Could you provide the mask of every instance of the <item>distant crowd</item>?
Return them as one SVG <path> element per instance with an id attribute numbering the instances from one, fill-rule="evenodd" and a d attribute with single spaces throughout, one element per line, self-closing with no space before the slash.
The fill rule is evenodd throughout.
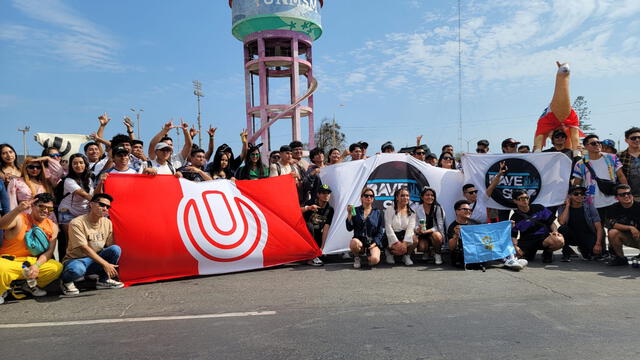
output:
<path id="1" fill-rule="evenodd" d="M 359 206 L 349 206 L 346 224 L 334 224 L 330 187 L 322 182 L 319 175 L 323 168 L 345 161 L 359 161 L 367 158 L 369 145 L 364 141 L 351 144 L 347 149 L 304 149 L 302 142 L 294 141 L 269 153 L 268 159 L 263 159 L 262 144 L 250 144 L 247 131 L 240 132 L 242 147 L 237 157 L 227 143 L 215 147 L 216 128 L 208 128 L 208 148 L 200 148 L 192 141 L 199 132 L 185 123 L 175 124 L 169 122 L 146 144 L 135 137 L 132 122 L 127 119 L 123 122 L 126 132 L 107 139 L 104 134 L 111 119 L 106 114 L 99 116 L 99 127 L 80 153 L 71 155 L 67 161 L 62 161 L 60 149 L 47 146 L 39 157 L 27 157 L 19 165 L 14 147 L 0 143 L 0 304 L 10 292 L 15 298 L 46 295 L 45 287 L 57 280 L 62 293 L 67 296 L 78 295 L 78 282 L 95 282 L 96 289 L 114 289 L 124 287 L 118 276 L 118 263 L 122 250 L 117 244 L 108 215 L 112 202 L 119 201 L 104 191 L 105 180 L 112 174 L 172 175 L 196 182 L 220 179 L 237 180 L 253 180 L 290 174 L 295 180 L 302 214 L 318 246 L 323 248 L 330 226 L 345 226 L 354 233 L 344 258 L 353 258 L 353 267 L 374 266 L 383 259 L 391 265 L 398 260 L 409 267 L 416 259 L 441 265 L 446 262 L 459 267 L 465 267 L 460 226 L 511 220 L 515 253 L 502 260 L 505 267 L 515 270 L 525 268 L 541 250 L 543 263 L 553 262 L 553 252 L 561 249 L 563 263 L 578 258 L 602 261 L 612 266 L 628 266 L 629 259 L 624 255 L 623 246 L 640 248 L 640 128 L 633 127 L 624 132 L 626 149 L 619 151 L 612 140 L 601 140 L 595 133 L 584 136 L 578 153 L 567 147 L 567 132 L 561 128 L 550 133 L 551 147 L 544 152 L 562 152 L 572 160 L 571 184 L 564 204 L 552 208 L 529 203 L 529 193 L 522 191 L 513 191 L 513 210 L 488 209 L 488 200 L 508 169 L 503 162 L 497 175 L 486 189 L 480 184 L 465 184 L 460 190 L 465 199 L 455 203 L 453 215 L 445 213 L 433 188 L 422 188 L 419 203 L 411 204 L 408 190 L 402 187 L 395 192 L 393 206 L 377 210 L 373 205 L 375 194 L 369 187 L 362 189 Z M 445 145 L 437 155 L 417 136 L 415 146 L 400 150 L 431 166 L 461 171 L 452 145 Z M 501 153 L 529 153 L 531 148 L 509 137 L 501 143 Z M 175 149 L 169 131 L 176 128 L 182 130 L 184 141 L 183 149 Z M 485 154 L 490 152 L 490 141 L 479 140 L 475 152 Z M 380 147 L 380 154 L 397 152 L 390 141 Z M 322 258 L 316 258 L 308 262 L 314 266 L 323 266 Z"/>

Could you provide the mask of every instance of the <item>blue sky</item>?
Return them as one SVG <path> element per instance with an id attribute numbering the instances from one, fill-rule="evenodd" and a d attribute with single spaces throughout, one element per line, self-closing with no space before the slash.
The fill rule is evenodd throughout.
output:
<path id="1" fill-rule="evenodd" d="M 119 121 L 132 107 L 143 108 L 142 135 L 146 141 L 171 117 L 195 123 L 196 107 L 191 81 L 198 78 L 203 84 L 203 124 L 218 126 L 217 144 L 225 142 L 237 148 L 245 121 L 242 44 L 231 35 L 231 13 L 226 0 L 196 0 L 184 1 L 154 0 L 120 1 L 0 0 L 0 140 L 21 148 L 21 135 L 16 129 L 30 124 L 32 132 L 91 133 L 97 128 L 97 116 L 106 110 L 114 120 L 106 132 L 109 136 L 124 130 Z M 585 95 L 592 113 L 591 122 L 602 138 L 623 139 L 623 130 L 638 123 L 640 103 L 640 0 L 570 0 L 552 1 L 462 0 L 463 148 L 481 138 L 490 139 L 493 151 L 499 151 L 499 142 L 509 136 L 531 145 L 536 119 L 552 96 L 556 60 L 570 62 L 572 69 L 572 96 Z M 315 98 L 316 125 L 323 118 L 336 116 L 350 141 L 367 140 L 375 151 L 388 139 L 398 146 L 414 145 L 416 135 L 422 134 L 434 151 L 449 142 L 458 147 L 458 84 L 457 1 L 379 0 L 327 0 L 322 11 L 324 34 L 314 44 L 314 69 L 319 85 Z M 290 142 L 288 127 L 284 122 L 273 126 L 272 146 Z M 28 141 L 31 152 L 38 148 L 34 140 Z"/>

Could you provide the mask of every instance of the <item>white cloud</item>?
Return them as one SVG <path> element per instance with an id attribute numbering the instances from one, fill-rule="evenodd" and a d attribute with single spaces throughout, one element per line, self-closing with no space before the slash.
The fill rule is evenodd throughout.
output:
<path id="1" fill-rule="evenodd" d="M 106 31 L 101 30 L 99 25 L 83 17 L 68 6 L 57 0 L 13 0 L 13 6 L 27 16 L 42 23 L 42 26 L 34 27 L 17 24 L 8 24 L 0 25 L 0 40 L 5 40 L 34 53 L 54 59 L 64 59 L 76 67 L 98 70 L 120 71 L 124 68 L 116 59 L 116 51 L 119 45 Z"/>
<path id="2" fill-rule="evenodd" d="M 466 95 L 476 91 L 502 89 L 549 81 L 555 75 L 555 60 L 571 62 L 575 74 L 583 78 L 603 78 L 626 74 L 640 74 L 640 39 L 619 28 L 618 19 L 631 16 L 640 14 L 640 1 L 570 0 L 541 0 L 519 1 L 490 0 L 473 2 L 463 7 L 461 38 L 463 81 Z M 323 73 L 329 86 L 337 88 L 338 92 L 351 96 L 372 91 L 384 92 L 384 88 L 398 90 L 424 90 L 436 85 L 440 87 L 457 83 L 458 65 L 458 33 L 457 18 L 435 22 L 431 29 L 423 31 L 412 30 L 391 33 L 377 40 L 368 41 L 348 54 L 353 59 L 348 68 L 339 66 L 333 67 L 330 75 Z M 361 86 L 365 78 L 367 86 Z M 358 72 L 351 72 L 357 66 Z"/>

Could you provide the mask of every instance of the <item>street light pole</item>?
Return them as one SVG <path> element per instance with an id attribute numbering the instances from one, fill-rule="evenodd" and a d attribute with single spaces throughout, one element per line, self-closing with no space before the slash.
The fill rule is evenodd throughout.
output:
<path id="1" fill-rule="evenodd" d="M 136 125 L 138 129 L 137 134 L 138 139 L 142 139 L 141 132 L 140 124 L 140 120 L 141 114 L 139 114 L 145 110 L 141 109 L 136 110 L 135 108 L 130 108 L 130 110 L 136 114 L 136 119 L 137 123 Z"/>
<path id="2" fill-rule="evenodd" d="M 23 133 L 23 162 L 25 158 L 26 160 L 27 152 L 28 154 L 27 149 L 26 135 L 30 130 L 30 126 L 24 126 L 26 127 L 22 129 L 18 128 L 18 131 Z"/>
<path id="3" fill-rule="evenodd" d="M 193 83 L 194 89 L 193 93 L 197 98 L 197 106 L 198 114 L 197 112 L 198 132 L 198 146 L 202 148 L 202 130 L 201 121 L 200 98 L 205 96 L 202 91 L 202 85 L 200 81 L 194 79 Z"/>

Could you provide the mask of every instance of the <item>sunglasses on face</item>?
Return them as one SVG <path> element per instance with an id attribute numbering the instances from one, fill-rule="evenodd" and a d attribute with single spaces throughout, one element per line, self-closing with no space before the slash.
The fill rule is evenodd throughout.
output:
<path id="1" fill-rule="evenodd" d="M 467 194 L 473 195 L 478 193 L 478 190 L 475 190 L 471 191 L 467 191 Z"/>
<path id="2" fill-rule="evenodd" d="M 485 153 L 488 151 L 485 149 L 477 148 L 476 151 L 478 153 Z"/>
<path id="3" fill-rule="evenodd" d="M 252 157 L 257 157 L 255 158 L 260 157 L 260 153 L 253 153 L 249 155 Z"/>
<path id="4" fill-rule="evenodd" d="M 372 194 L 363 194 L 362 197 L 365 198 L 374 198 L 374 195 Z"/>
<path id="5" fill-rule="evenodd" d="M 30 170 L 38 169 L 39 170 L 43 168 L 39 165 L 27 165 L 26 168 Z"/>
<path id="6" fill-rule="evenodd" d="M 53 157 L 61 157 L 63 156 L 59 153 L 54 153 L 56 154 L 51 154 L 48 156 Z"/>
<path id="7" fill-rule="evenodd" d="M 630 139 L 628 140 L 634 141 L 638 141 L 640 140 L 640 136 L 632 136 L 628 138 Z"/>
<path id="8" fill-rule="evenodd" d="M 529 200 L 529 197 L 527 196 L 522 196 L 520 197 L 519 197 L 515 200 L 520 201 Z"/>
<path id="9" fill-rule="evenodd" d="M 567 139 L 565 138 L 567 137 L 563 134 L 560 134 L 553 136 L 554 139 L 563 138 Z"/>
<path id="10" fill-rule="evenodd" d="M 471 209 L 469 208 L 461 208 L 457 210 L 460 210 L 458 211 L 471 212 Z"/>
<path id="11" fill-rule="evenodd" d="M 619 193 L 615 196 L 622 197 L 632 196 L 632 193 L 630 192 L 622 192 L 624 193 Z"/>
<path id="12" fill-rule="evenodd" d="M 426 152 L 417 152 L 414 154 L 419 155 L 421 156 L 426 154 Z"/>
<path id="13" fill-rule="evenodd" d="M 574 196 L 585 196 L 585 193 L 583 192 L 575 192 L 571 194 Z"/>
<path id="14" fill-rule="evenodd" d="M 443 157 L 443 160 L 453 160 L 453 158 L 451 157 Z"/>
<path id="15" fill-rule="evenodd" d="M 588 143 L 587 144 L 587 145 L 594 146 L 598 146 L 602 144 L 600 141 L 593 141 Z"/>
<path id="16" fill-rule="evenodd" d="M 39 210 L 45 212 L 43 211 L 49 212 L 49 213 L 54 211 L 54 207 L 53 206 L 39 205 L 38 204 Z"/>
<path id="17" fill-rule="evenodd" d="M 96 203 L 99 207 L 104 208 L 106 208 L 108 211 L 111 207 L 112 206 L 99 201 L 96 201 Z"/>
<path id="18" fill-rule="evenodd" d="M 275 156 L 271 156 L 271 159 L 278 159 L 282 158 L 278 155 L 273 155 Z"/>

